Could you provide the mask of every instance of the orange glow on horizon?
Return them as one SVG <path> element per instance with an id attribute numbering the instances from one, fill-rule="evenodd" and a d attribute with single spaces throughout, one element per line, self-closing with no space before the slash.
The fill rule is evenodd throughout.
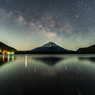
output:
<path id="1" fill-rule="evenodd" d="M 3 50 L 3 54 L 7 54 L 8 51 L 7 50 Z"/>

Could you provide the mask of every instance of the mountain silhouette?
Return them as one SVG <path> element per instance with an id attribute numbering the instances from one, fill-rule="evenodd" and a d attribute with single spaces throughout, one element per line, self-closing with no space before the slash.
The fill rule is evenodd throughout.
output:
<path id="1" fill-rule="evenodd" d="M 30 51 L 49 51 L 47 52 L 54 51 L 66 51 L 66 52 L 70 50 L 68 50 L 63 48 L 52 42 L 48 42 L 50 43 L 47 43 L 44 45 L 40 47 L 38 47 Z"/>
<path id="2" fill-rule="evenodd" d="M 0 49 L 3 50 L 12 51 L 14 51 L 12 50 L 17 51 L 16 49 L 5 44 L 1 42 L 0 43 Z"/>
<path id="3" fill-rule="evenodd" d="M 17 51 L 16 54 L 70 54 L 74 53 L 74 51 L 68 50 L 63 48 L 59 46 L 53 42 L 49 42 L 44 45 L 40 47 L 38 47 L 34 49 L 27 51 Z"/>
<path id="4" fill-rule="evenodd" d="M 93 45 L 88 47 L 82 48 L 80 48 L 75 52 L 80 53 L 85 53 L 83 54 L 87 53 L 89 54 L 89 53 L 93 54 L 91 53 L 95 53 L 95 45 Z"/>

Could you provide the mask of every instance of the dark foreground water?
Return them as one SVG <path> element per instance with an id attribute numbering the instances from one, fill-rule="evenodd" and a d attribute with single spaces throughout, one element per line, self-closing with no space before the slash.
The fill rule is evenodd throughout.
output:
<path id="1" fill-rule="evenodd" d="M 22 55 L 4 56 L 0 55 L 0 95 L 30 95 L 55 95 L 53 94 L 62 95 L 95 95 L 95 55 Z"/>

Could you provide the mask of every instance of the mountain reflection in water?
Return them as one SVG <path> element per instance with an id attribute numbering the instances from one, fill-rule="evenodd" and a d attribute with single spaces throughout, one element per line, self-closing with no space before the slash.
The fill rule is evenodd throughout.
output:
<path id="1" fill-rule="evenodd" d="M 92 62 L 94 62 L 95 64 L 95 57 L 79 57 L 79 60 L 83 61 L 86 60 Z"/>
<path id="2" fill-rule="evenodd" d="M 53 57 L 37 57 L 39 58 L 35 57 L 37 58 L 32 58 L 38 61 L 40 61 L 44 63 L 45 64 L 52 66 L 56 64 L 65 58 Z"/>
<path id="3" fill-rule="evenodd" d="M 83 58 L 86 56 L 70 55 L 54 55 L 50 56 L 44 55 L 14 55 L 14 58 L 13 56 L 7 57 L 9 56 L 1 56 L 0 60 L 0 64 L 3 64 L 1 65 L 0 66 L 0 95 L 22 95 L 24 94 L 29 95 L 27 94 L 36 95 L 40 94 L 49 95 L 89 95 L 95 95 L 95 65 L 91 62 L 87 60 L 81 60 L 78 58 Z M 91 57 L 93 56 L 88 56 Z"/>

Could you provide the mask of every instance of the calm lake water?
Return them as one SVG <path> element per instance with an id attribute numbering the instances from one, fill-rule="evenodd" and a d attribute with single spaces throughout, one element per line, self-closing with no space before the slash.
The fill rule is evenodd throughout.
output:
<path id="1" fill-rule="evenodd" d="M 35 95 L 41 95 L 39 94 L 46 95 L 55 95 L 53 94 L 62 95 L 95 95 L 95 55 L 13 55 L 9 56 L 5 55 L 5 56 L 0 55 L 0 95 L 30 95 L 28 94 Z"/>

